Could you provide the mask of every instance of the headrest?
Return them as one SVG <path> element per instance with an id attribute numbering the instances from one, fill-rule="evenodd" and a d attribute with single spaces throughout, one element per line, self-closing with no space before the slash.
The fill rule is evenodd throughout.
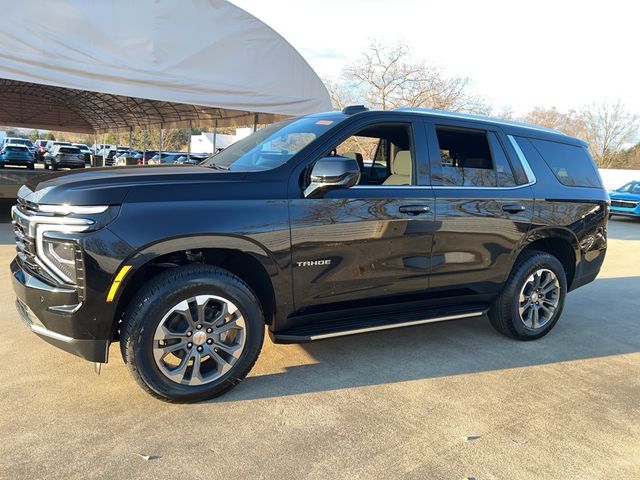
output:
<path id="1" fill-rule="evenodd" d="M 393 163 L 392 168 L 394 174 L 400 175 L 411 176 L 412 166 L 411 152 L 408 150 L 401 150 L 396 153 Z"/>

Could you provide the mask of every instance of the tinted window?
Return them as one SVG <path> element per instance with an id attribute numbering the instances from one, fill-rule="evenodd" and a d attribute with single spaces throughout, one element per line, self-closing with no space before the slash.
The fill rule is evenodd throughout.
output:
<path id="1" fill-rule="evenodd" d="M 598 188 L 603 187 L 593 161 L 585 147 L 565 144 L 556 142 L 534 139 L 530 139 L 531 142 L 558 179 L 562 184 L 567 186 L 588 187 L 594 187 Z"/>
<path id="2" fill-rule="evenodd" d="M 59 148 L 59 153 L 75 154 L 79 154 L 80 152 L 80 150 L 76 147 L 63 147 Z"/>
<path id="3" fill-rule="evenodd" d="M 25 152 L 28 150 L 24 147 L 14 146 L 8 146 L 4 149 L 8 151 L 19 152 Z"/>
<path id="4" fill-rule="evenodd" d="M 438 140 L 442 167 L 442 184 L 453 186 L 488 187 L 497 187 L 497 181 L 486 131 L 479 131 L 445 127 L 435 127 Z"/>
<path id="5" fill-rule="evenodd" d="M 298 152 L 336 124 L 335 120 L 323 119 L 316 117 L 306 117 L 273 124 L 257 131 L 230 146 L 221 152 L 210 157 L 203 162 L 203 166 L 210 166 L 237 171 L 248 171 L 269 170 L 280 166 L 289 160 Z"/>
<path id="6" fill-rule="evenodd" d="M 489 132 L 487 137 L 489 141 L 490 146 L 495 165 L 497 184 L 498 187 L 511 187 L 516 186 L 516 182 L 513 171 L 502 146 L 495 133 Z"/>

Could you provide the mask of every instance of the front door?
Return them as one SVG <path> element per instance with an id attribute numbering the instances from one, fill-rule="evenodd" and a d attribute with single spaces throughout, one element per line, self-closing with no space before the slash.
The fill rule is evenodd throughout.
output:
<path id="1" fill-rule="evenodd" d="M 307 314 L 342 308 L 374 306 L 415 299 L 428 290 L 431 265 L 430 256 L 434 230 L 434 204 L 433 191 L 429 186 L 419 185 L 425 177 L 423 168 L 428 167 L 423 124 L 395 120 L 355 126 L 329 146 L 318 158 L 329 155 L 350 156 L 358 161 L 361 171 L 360 183 L 350 188 L 330 191 L 321 198 L 296 198 L 290 200 L 290 209 L 294 300 L 298 314 Z M 309 159 L 309 165 L 313 164 L 317 159 Z"/>

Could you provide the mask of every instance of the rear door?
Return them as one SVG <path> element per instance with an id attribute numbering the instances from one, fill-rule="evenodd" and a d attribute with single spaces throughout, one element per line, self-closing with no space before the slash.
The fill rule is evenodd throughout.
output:
<path id="1" fill-rule="evenodd" d="M 534 210 L 533 194 L 530 185 L 534 179 L 528 175 L 502 131 L 496 127 L 479 128 L 478 124 L 454 121 L 426 123 L 433 186 L 435 197 L 435 221 L 437 225 L 432 255 L 432 274 L 430 284 L 433 290 L 449 290 L 452 295 L 473 295 L 494 294 L 500 289 L 511 268 L 513 256 L 529 230 Z"/>
<path id="2" fill-rule="evenodd" d="M 361 179 L 359 185 L 326 193 L 323 198 L 304 198 L 296 178 L 294 192 L 290 201 L 293 288 L 297 313 L 313 313 L 340 308 L 361 307 L 388 304 L 419 298 L 429 289 L 430 258 L 434 224 L 434 197 L 425 172 L 428 168 L 424 128 L 421 120 L 415 121 L 409 116 L 376 114 L 377 120 L 356 122 L 307 161 L 304 167 L 310 169 L 317 159 L 329 155 L 349 156 L 357 160 L 361 168 Z M 303 171 L 301 183 L 304 187 Z"/>

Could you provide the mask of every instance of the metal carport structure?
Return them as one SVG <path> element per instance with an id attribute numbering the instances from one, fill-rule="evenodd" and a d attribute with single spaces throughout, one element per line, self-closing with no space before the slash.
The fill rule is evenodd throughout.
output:
<path id="1" fill-rule="evenodd" d="M 268 123 L 282 118 L 330 109 L 329 95 L 322 82 L 300 54 L 282 37 L 262 22 L 229 2 L 221 0 L 137 0 L 133 2 L 121 0 L 59 0 L 55 2 L 24 0 L 9 3 L 3 7 L 4 18 L 9 19 L 0 31 L 0 123 L 15 126 L 92 133 L 151 126 L 184 126 L 192 120 L 203 126 L 249 125 L 255 122 Z"/>

